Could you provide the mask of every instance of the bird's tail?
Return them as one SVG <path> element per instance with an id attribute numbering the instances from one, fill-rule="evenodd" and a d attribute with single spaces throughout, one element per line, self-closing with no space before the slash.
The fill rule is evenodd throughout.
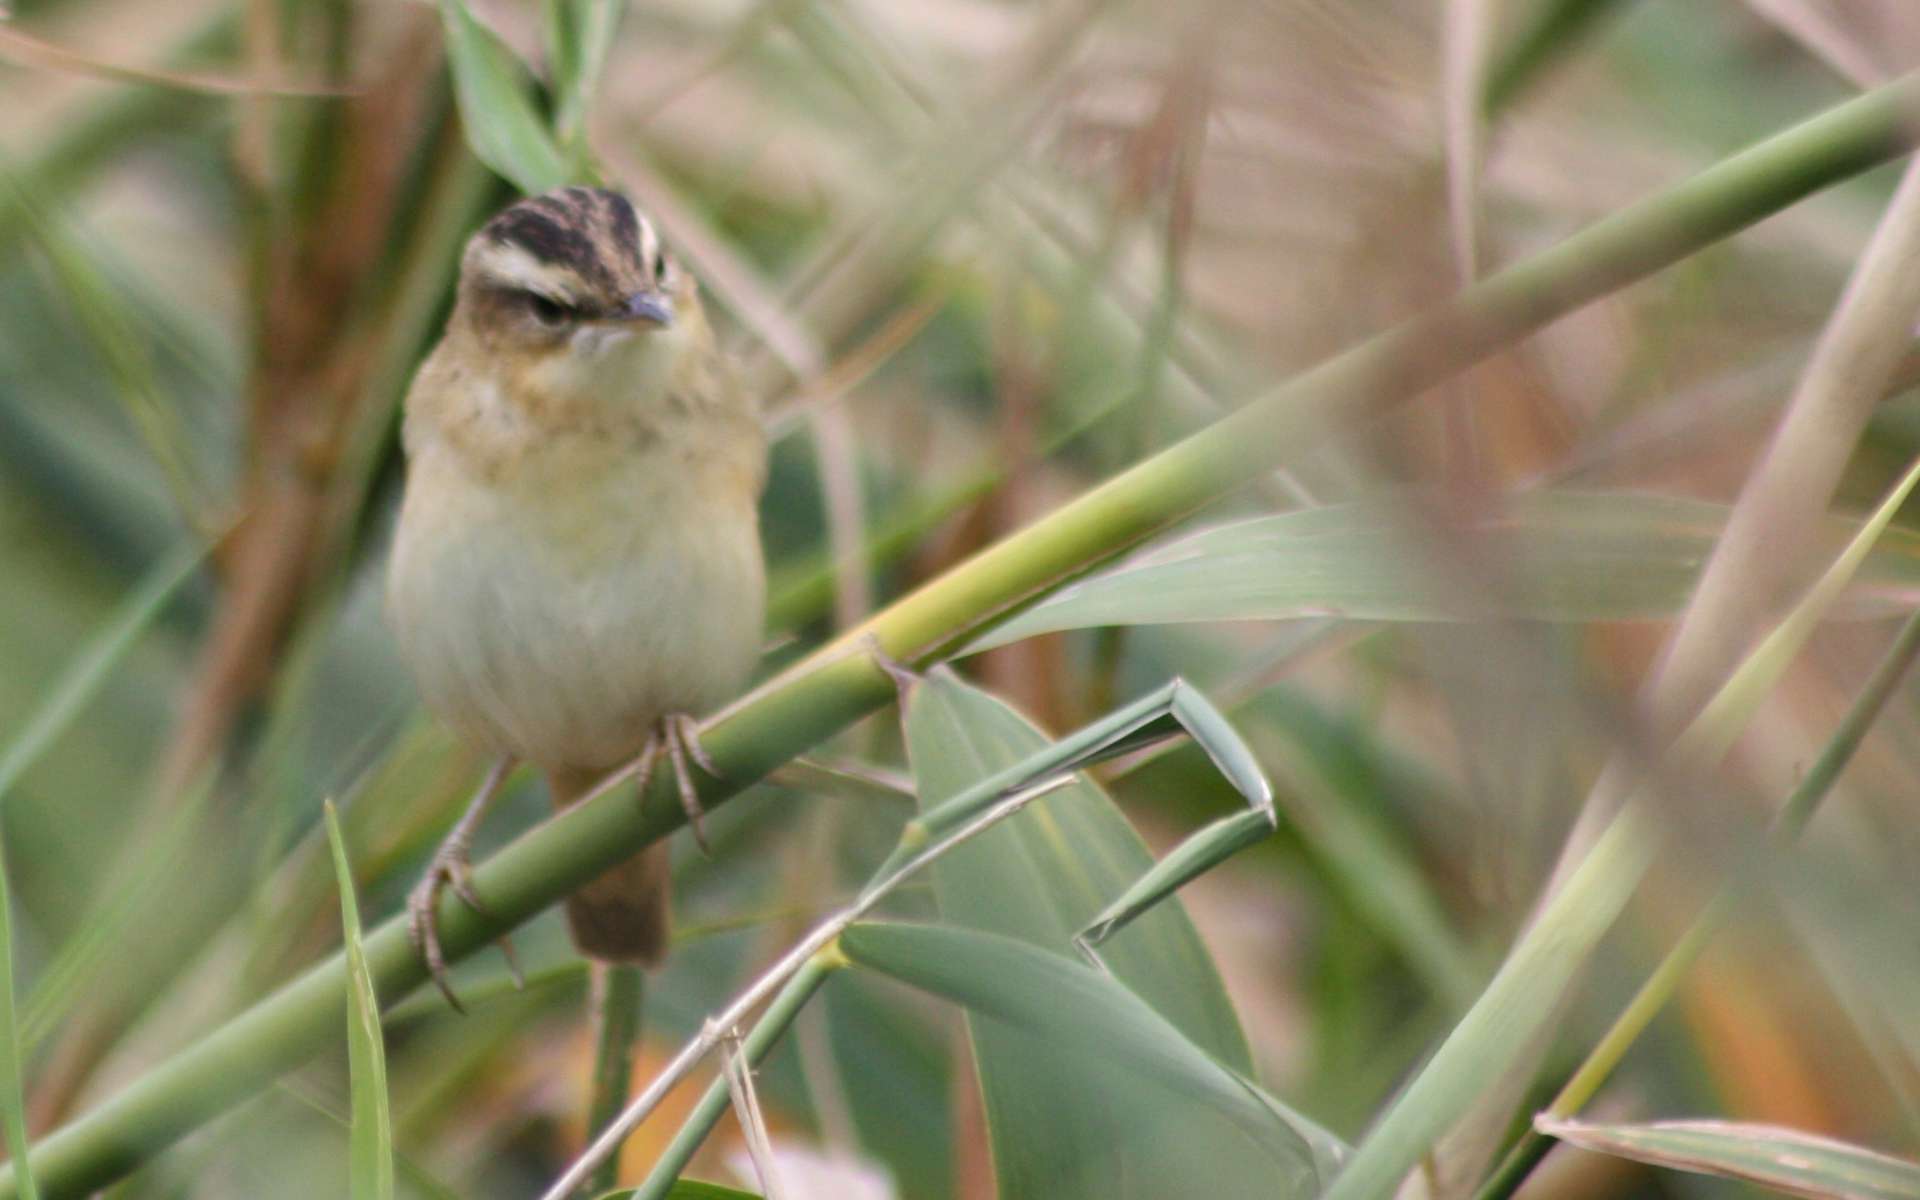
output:
<path id="1" fill-rule="evenodd" d="M 566 901 L 566 916 L 576 946 L 585 956 L 599 961 L 654 966 L 664 957 L 669 938 L 670 864 L 667 844 L 664 839 L 648 847 L 638 855 L 614 867 L 572 894 Z M 548 771 L 549 784 L 556 809 L 567 807 L 585 795 L 605 772 Z"/>

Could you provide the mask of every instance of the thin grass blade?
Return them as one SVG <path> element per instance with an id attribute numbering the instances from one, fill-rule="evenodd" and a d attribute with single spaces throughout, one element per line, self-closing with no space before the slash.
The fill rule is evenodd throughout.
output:
<path id="1" fill-rule="evenodd" d="M 22 1050 L 16 1022 L 13 941 L 11 922 L 11 895 L 5 859 L 4 839 L 0 839 L 0 1124 L 4 1124 L 4 1137 L 17 1193 L 24 1200 L 36 1200 L 39 1194 L 28 1160 L 29 1142 L 26 1129 Z"/>
<path id="2" fill-rule="evenodd" d="M 1899 509 L 1920 481 L 1920 459 L 1916 459 L 1830 566 L 1779 623 L 1741 663 L 1675 742 L 1673 753 L 1705 762 L 1719 757 L 1727 749 L 1858 572 Z"/>
<path id="3" fill-rule="evenodd" d="M 156 833 L 133 844 L 112 873 L 112 888 L 94 902 L 74 933 L 40 972 L 28 992 L 20 1015 L 22 1040 L 30 1050 L 51 1034 L 93 989 L 112 987 L 125 972 L 124 947 L 172 886 L 185 886 L 179 871 L 197 840 L 206 838 L 205 816 L 213 789 L 205 779 L 180 799 L 177 812 L 169 814 Z"/>
<path id="4" fill-rule="evenodd" d="M 1812 1200 L 1920 1200 L 1920 1164 L 1840 1141 L 1775 1126 L 1711 1120 L 1668 1121 L 1643 1124 L 1594 1124 L 1541 1117 L 1535 1125 L 1543 1133 L 1580 1148 L 1661 1167 L 1741 1181 Z"/>
<path id="5" fill-rule="evenodd" d="M 69 725 L 104 684 L 120 661 L 192 576 L 204 556 L 204 548 L 182 548 L 171 553 L 154 566 L 103 627 L 77 652 L 68 668 L 51 687 L 46 700 L 0 752 L 0 797 L 4 797 L 20 777 Z"/>
<path id="6" fill-rule="evenodd" d="M 349 1055 L 351 1105 L 350 1142 L 352 1200 L 392 1200 L 395 1189 L 391 1116 L 378 1000 L 365 957 L 354 885 L 335 808 L 330 800 L 324 805 L 324 817 L 339 889 L 343 938 L 350 982 L 347 1031 Z"/>
<path id="7" fill-rule="evenodd" d="M 53 283 L 96 349 L 115 386 L 116 396 L 162 474 L 180 510 L 189 521 L 199 521 L 212 507 L 204 483 L 205 472 L 181 424 L 176 401 L 164 393 L 139 317 L 133 313 L 124 288 L 109 278 L 97 250 L 50 209 L 22 176 L 0 168 L 0 182 L 43 258 Z"/>

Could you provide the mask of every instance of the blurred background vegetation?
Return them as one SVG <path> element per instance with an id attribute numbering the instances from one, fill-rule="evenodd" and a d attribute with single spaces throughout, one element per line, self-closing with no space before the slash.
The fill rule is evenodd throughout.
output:
<path id="1" fill-rule="evenodd" d="M 1108 0 L 636 0 L 625 7 L 591 111 L 550 115 L 654 216 L 701 280 L 777 437 L 764 517 L 773 588 L 767 671 L 1286 377 L 1770 133 L 1920 63 L 1920 11 L 1904 1 L 1218 0 L 1155 6 Z M 473 157 L 442 53 L 442 12 L 427 3 L 19 0 L 0 28 L 0 773 L 27 1126 L 37 1136 L 83 1111 L 339 944 L 339 906 L 319 810 L 335 797 L 368 923 L 394 912 L 482 768 L 421 713 L 381 621 L 380 573 L 400 480 L 396 406 L 443 315 L 463 238 L 513 191 Z M 1340 429 L 1313 454 L 1202 513 L 1195 528 L 1287 511 L 1305 522 L 1230 543 L 1224 572 L 1134 590 L 1116 612 L 955 660 L 962 676 L 1060 734 L 1179 674 L 1225 709 L 1278 787 L 1279 830 L 1182 893 L 1269 1092 L 1355 1142 L 1477 996 L 1528 919 L 1642 685 L 1894 187 L 1893 168 L 1866 174 L 1582 309 L 1402 412 Z M 1607 1118 L 1710 1116 L 1778 1124 L 1912 1155 L 1920 1135 L 1920 1029 L 1886 989 L 1920 979 L 1920 706 L 1897 690 L 1793 862 L 1750 892 L 1596 1103 Z M 590 1057 L 582 972 L 553 913 L 516 938 L 531 983 L 516 992 L 491 952 L 457 972 L 471 1016 L 416 998 L 391 1015 L 386 1042 L 401 1196 L 533 1196 L 581 1145 Z M 1560 1009 L 1553 1039 L 1492 1121 L 1497 1144 L 1552 1095 L 1708 897 L 1713 870 L 1801 780 L 1917 597 L 1920 535 L 1896 527 L 1712 777 L 1663 813 L 1683 850 L 1647 879 Z M 676 955 L 649 987 L 642 1081 L 731 994 L 874 871 L 912 811 L 902 733 L 888 716 L 818 752 L 840 771 L 764 786 L 712 816 L 716 855 L 680 857 Z M 833 1177 L 806 1196 L 991 1197 L 997 1168 L 959 1011 L 845 971 L 820 994 L 764 1069 L 762 1099 L 776 1140 Z M 144 1167 L 113 1196 L 339 1196 L 348 1191 L 346 1046 Z M 1242 802 L 1190 746 L 1101 768 L 1118 805 L 1157 852 Z M 1902 361 L 1848 462 L 1829 525 L 1783 558 L 1828 558 L 1920 450 L 1914 363 Z M 1561 1150 L 1526 1185 L 1538 1197 L 1721 1197 L 1748 1186 Z M 473 0 L 472 11 L 545 77 L 541 5 Z M 627 1177 L 638 1181 L 692 1101 L 680 1096 L 629 1142 Z M 482 839 L 483 853 L 547 811 L 524 778 Z M 693 1173 L 752 1184 L 725 1121 Z M 924 884 L 895 897 L 894 916 L 935 912 Z"/>

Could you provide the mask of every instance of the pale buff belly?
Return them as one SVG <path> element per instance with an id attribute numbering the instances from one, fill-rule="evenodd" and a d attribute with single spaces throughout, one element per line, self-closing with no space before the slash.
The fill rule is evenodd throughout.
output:
<path id="1" fill-rule="evenodd" d="M 731 698 L 750 674 L 762 637 L 764 577 L 754 504 L 748 495 L 716 495 L 643 461 L 618 472 L 559 474 L 511 490 L 469 479 L 430 456 L 414 463 L 389 571 L 388 602 L 399 645 L 429 707 L 477 747 L 551 767 L 605 769 L 637 753 L 655 720 L 670 713 L 700 714 Z"/>

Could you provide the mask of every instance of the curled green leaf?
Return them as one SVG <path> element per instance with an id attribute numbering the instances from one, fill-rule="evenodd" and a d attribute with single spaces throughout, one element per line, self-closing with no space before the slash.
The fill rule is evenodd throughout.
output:
<path id="1" fill-rule="evenodd" d="M 524 64 L 498 36 L 474 16 L 463 0 L 440 0 L 447 50 L 467 141 L 479 159 L 526 194 L 537 194 L 568 183 L 570 174 L 563 154 L 539 117 L 532 99 L 534 83 Z"/>
<path id="2" fill-rule="evenodd" d="M 1127 923 L 1198 876 L 1272 833 L 1276 824 L 1271 810 L 1255 810 L 1234 814 L 1209 825 L 1186 838 L 1095 917 L 1076 937 L 1074 942 L 1087 950 L 1098 946 Z"/>

